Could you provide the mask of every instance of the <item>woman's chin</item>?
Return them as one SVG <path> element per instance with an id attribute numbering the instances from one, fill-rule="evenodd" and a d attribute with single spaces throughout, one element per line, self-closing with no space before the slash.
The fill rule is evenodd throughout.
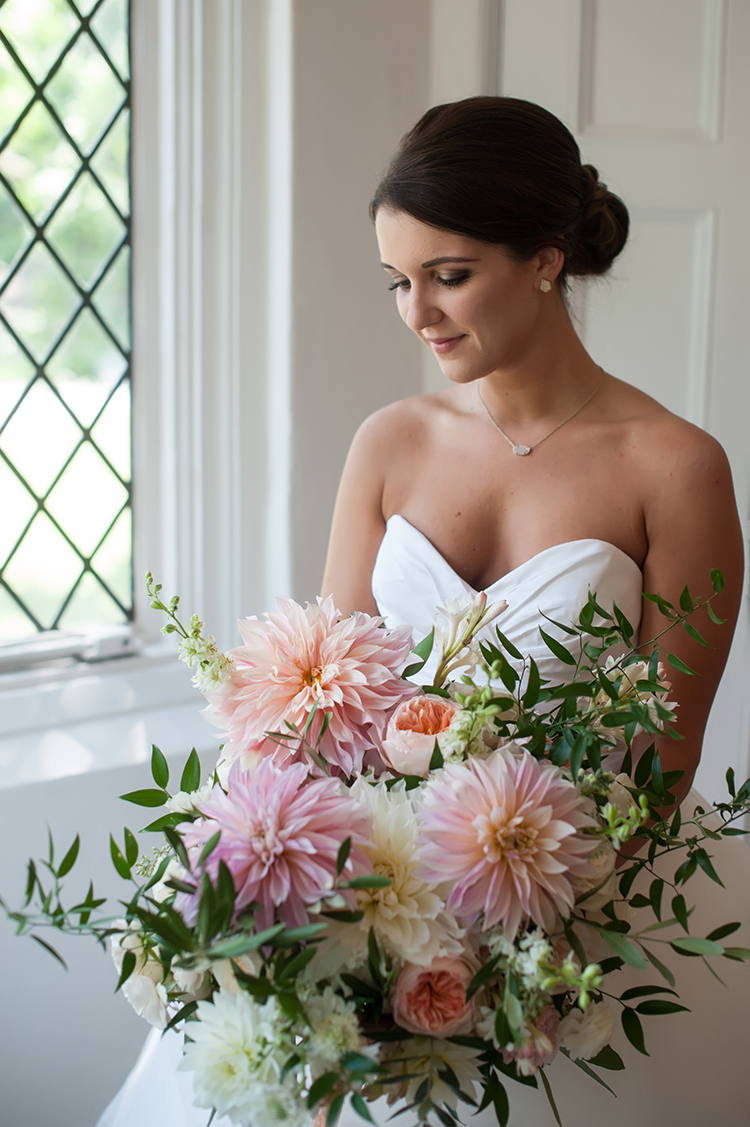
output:
<path id="1" fill-rule="evenodd" d="M 438 362 L 444 376 L 453 383 L 459 385 L 467 385 L 473 383 L 489 374 L 492 369 L 487 365 L 481 365 L 474 363 L 468 363 L 459 359 L 451 360 L 447 358 L 442 359 L 438 358 Z"/>

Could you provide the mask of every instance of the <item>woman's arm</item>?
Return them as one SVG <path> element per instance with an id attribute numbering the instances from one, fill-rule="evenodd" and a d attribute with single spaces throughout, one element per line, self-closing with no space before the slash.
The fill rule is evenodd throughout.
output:
<path id="1" fill-rule="evenodd" d="M 393 408 L 387 408 L 367 418 L 355 435 L 344 468 L 335 506 L 322 589 L 323 596 L 332 594 L 337 607 L 345 616 L 356 610 L 377 615 L 377 608 L 371 589 L 371 578 L 378 550 L 385 531 L 385 521 L 382 510 L 382 502 L 388 456 L 390 424 Z"/>
<path id="2" fill-rule="evenodd" d="M 685 776 L 673 790 L 679 802 L 689 789 L 700 758 L 706 722 L 729 652 L 740 603 L 743 577 L 742 537 L 728 461 L 719 443 L 697 428 L 682 426 L 663 444 L 648 471 L 652 486 L 645 512 L 649 549 L 644 565 L 644 591 L 659 594 L 679 608 L 679 596 L 686 583 L 694 599 L 711 595 L 710 569 L 718 568 L 725 574 L 726 588 L 712 604 L 718 616 L 727 620 L 722 627 L 712 623 L 706 611 L 697 612 L 690 620 L 712 648 L 704 648 L 679 626 L 673 629 L 658 644 L 663 651 L 673 653 L 699 674 L 692 677 L 666 665 L 667 677 L 672 683 L 670 698 L 678 702 L 676 730 L 685 738 L 678 741 L 663 737 L 657 743 L 663 770 L 684 770 Z M 641 644 L 646 644 L 668 624 L 655 605 L 645 599 L 640 630 Z"/>

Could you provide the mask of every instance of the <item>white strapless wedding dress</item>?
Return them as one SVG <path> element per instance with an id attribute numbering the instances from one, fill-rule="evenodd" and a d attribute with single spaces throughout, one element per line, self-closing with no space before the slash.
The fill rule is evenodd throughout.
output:
<path id="1" fill-rule="evenodd" d="M 671 956 L 666 959 L 677 975 L 681 1000 L 692 1012 L 644 1019 L 648 1060 L 633 1050 L 618 1029 L 612 1041 L 627 1064 L 626 1071 L 601 1073 L 617 1094 L 615 1099 L 561 1055 L 547 1071 L 565 1127 L 705 1127 L 748 1127 L 750 1123 L 750 1086 L 745 1069 L 750 1068 L 750 966 L 724 960 L 718 969 L 728 988 L 720 987 L 701 960 Z M 509 607 L 498 624 L 519 649 L 537 659 L 542 676 L 560 681 L 569 677 L 568 670 L 546 648 L 538 633 L 541 612 L 563 623 L 575 620 L 591 589 L 605 608 L 614 600 L 635 626 L 640 619 L 641 573 L 632 559 L 608 542 L 586 539 L 556 545 L 538 554 L 487 588 L 490 600 L 506 599 Z M 390 518 L 374 570 L 372 590 L 388 626 L 411 624 L 418 640 L 439 620 L 435 608 L 446 600 L 474 594 L 429 541 L 400 515 Z M 96 1127 L 206 1127 L 209 1114 L 192 1106 L 191 1074 L 178 1071 L 182 1036 L 152 1032 L 129 1078 Z M 688 886 L 689 902 L 699 901 L 691 923 L 692 934 L 700 935 L 722 922 L 741 921 L 744 927 L 730 939 L 734 945 L 750 946 L 750 850 L 738 838 L 710 844 L 726 891 L 699 872 Z M 555 1121 L 543 1093 L 507 1081 L 511 1107 L 510 1127 L 553 1127 Z M 484 1127 L 495 1127 L 494 1114 L 489 1110 L 473 1120 L 463 1104 L 464 1121 Z M 620 973 L 622 986 L 659 979 L 625 969 Z M 382 1125 L 394 1111 L 381 1102 L 372 1106 L 374 1116 Z M 363 1121 L 347 1110 L 340 1127 L 353 1127 Z M 213 1120 L 213 1127 L 231 1127 L 228 1119 Z M 700 800 L 692 791 L 685 805 Z M 413 1127 L 406 1115 L 396 1122 Z"/>

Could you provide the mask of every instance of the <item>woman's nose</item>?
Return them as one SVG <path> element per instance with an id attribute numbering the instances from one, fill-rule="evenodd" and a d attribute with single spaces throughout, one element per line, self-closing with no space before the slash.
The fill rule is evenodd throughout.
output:
<path id="1" fill-rule="evenodd" d="M 443 316 L 442 312 L 426 294 L 422 291 L 413 288 L 408 294 L 407 307 L 402 313 L 405 322 L 409 328 L 418 333 L 429 326 L 438 323 Z"/>

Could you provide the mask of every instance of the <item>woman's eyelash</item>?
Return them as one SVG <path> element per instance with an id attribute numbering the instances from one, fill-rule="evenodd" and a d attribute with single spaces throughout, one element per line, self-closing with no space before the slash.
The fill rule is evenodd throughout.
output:
<path id="1" fill-rule="evenodd" d="M 458 285 L 470 277 L 470 275 L 467 271 L 466 273 L 448 278 L 438 278 L 439 283 L 446 286 L 454 286 Z"/>
<path id="2" fill-rule="evenodd" d="M 438 283 L 444 286 L 449 287 L 459 285 L 471 275 L 468 272 L 460 275 L 447 278 L 439 277 L 436 279 Z M 409 285 L 407 280 L 395 281 L 388 287 L 389 291 L 400 289 L 408 289 Z"/>

